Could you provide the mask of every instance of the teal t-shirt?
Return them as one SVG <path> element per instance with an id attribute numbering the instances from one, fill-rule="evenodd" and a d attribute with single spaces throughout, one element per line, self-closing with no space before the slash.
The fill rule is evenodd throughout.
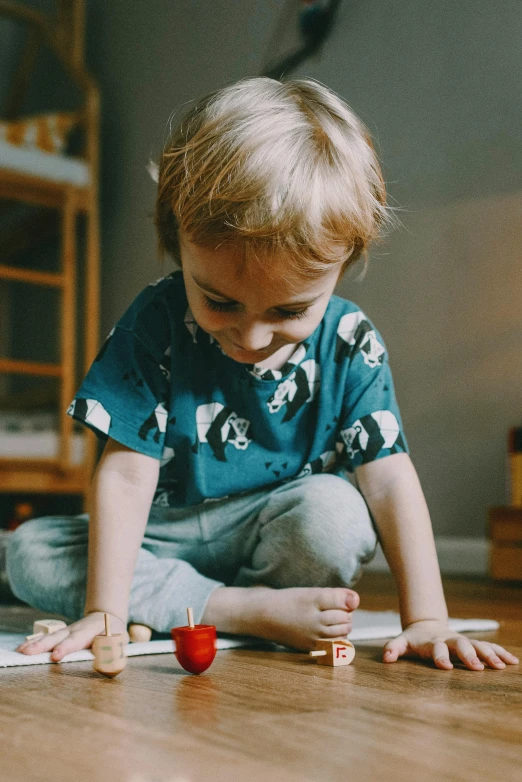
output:
<path id="1" fill-rule="evenodd" d="M 174 273 L 143 289 L 110 333 L 67 412 L 105 438 L 109 437 L 136 451 L 158 459 L 161 463 L 154 504 L 181 507 L 266 487 L 313 473 L 351 471 L 358 466 L 391 454 L 408 451 L 395 394 L 386 348 L 379 333 L 356 304 L 333 295 L 321 323 L 279 371 L 236 362 L 222 352 L 217 342 L 197 326 L 189 310 L 181 271 Z"/>

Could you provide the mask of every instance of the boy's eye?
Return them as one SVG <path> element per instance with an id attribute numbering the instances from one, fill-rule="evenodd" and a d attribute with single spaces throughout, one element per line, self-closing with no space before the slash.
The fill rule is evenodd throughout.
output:
<path id="1" fill-rule="evenodd" d="M 227 312 L 231 311 L 235 308 L 236 304 L 235 302 L 223 302 L 215 300 L 205 295 L 205 302 L 209 309 L 219 312 Z"/>
<path id="2" fill-rule="evenodd" d="M 235 310 L 237 306 L 237 302 L 232 301 L 226 302 L 219 301 L 206 296 L 204 298 L 206 306 L 210 309 L 217 312 L 230 312 Z M 294 311 L 282 309 L 277 309 L 278 316 L 283 319 L 297 319 L 304 318 L 308 311 L 308 307 L 298 311 Z"/>
<path id="3" fill-rule="evenodd" d="M 297 311 L 281 310 L 277 310 L 281 318 L 288 319 L 298 319 L 306 317 L 307 311 L 308 313 L 308 308 L 304 308 L 304 309 Z"/>

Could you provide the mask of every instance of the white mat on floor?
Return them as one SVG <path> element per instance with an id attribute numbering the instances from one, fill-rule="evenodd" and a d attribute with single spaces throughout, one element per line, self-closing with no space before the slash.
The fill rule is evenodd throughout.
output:
<path id="1" fill-rule="evenodd" d="M 352 642 L 390 638 L 401 632 L 400 616 L 394 612 L 379 612 L 359 610 L 354 613 L 353 629 L 349 637 Z M 51 662 L 49 653 L 29 656 L 13 651 L 25 640 L 25 636 L 33 631 L 29 626 L 25 634 L 4 633 L 0 626 L 0 667 L 45 664 Z M 128 644 L 127 649 L 127 656 L 135 656 L 169 653 L 173 653 L 174 645 L 171 640 L 157 640 L 152 642 Z M 499 626 L 498 622 L 492 620 L 470 619 L 450 619 L 449 623 L 452 629 L 458 632 L 482 632 L 496 630 Z M 238 647 L 264 645 L 253 638 L 218 638 L 218 650 Z M 94 656 L 89 651 L 84 650 L 65 656 L 61 662 L 92 661 Z M 274 644 L 267 647 L 270 649 L 282 649 Z"/>

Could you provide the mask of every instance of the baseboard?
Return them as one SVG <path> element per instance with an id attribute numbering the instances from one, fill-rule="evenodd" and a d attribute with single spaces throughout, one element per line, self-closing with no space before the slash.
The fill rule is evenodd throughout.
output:
<path id="1" fill-rule="evenodd" d="M 476 576 L 483 577 L 488 576 L 489 541 L 484 538 L 437 537 L 435 541 L 440 568 L 442 573 L 446 575 L 467 576 Z M 364 570 L 379 572 L 389 572 L 389 567 L 380 546 L 375 557 L 370 563 L 364 566 Z"/>

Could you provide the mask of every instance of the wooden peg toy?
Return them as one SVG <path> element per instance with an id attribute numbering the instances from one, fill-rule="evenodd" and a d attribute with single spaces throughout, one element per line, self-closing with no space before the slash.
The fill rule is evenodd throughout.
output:
<path id="1" fill-rule="evenodd" d="M 113 677 L 117 675 L 124 669 L 126 664 L 125 645 L 125 634 L 119 634 L 111 635 L 110 628 L 109 615 L 105 612 L 105 634 L 96 635 L 92 645 L 92 652 L 95 658 L 93 664 L 94 670 L 109 677 Z"/>
<path id="2" fill-rule="evenodd" d="M 66 623 L 62 620 L 50 619 L 43 619 L 34 621 L 33 626 L 33 634 L 43 633 L 44 634 L 50 634 L 67 627 Z"/>
<path id="3" fill-rule="evenodd" d="M 210 667 L 215 657 L 217 646 L 217 638 L 216 627 L 211 625 L 194 625 L 193 609 L 187 607 L 188 625 L 171 629 L 171 637 L 175 644 L 175 654 L 180 664 L 185 670 L 196 674 L 201 673 Z"/>
<path id="4" fill-rule="evenodd" d="M 316 650 L 309 652 L 309 656 L 315 658 L 318 664 L 337 667 L 338 666 L 349 665 L 353 660 L 355 656 L 355 650 L 353 644 L 346 638 L 336 638 L 332 639 L 317 639 L 316 644 Z"/>
<path id="5" fill-rule="evenodd" d="M 151 638 L 152 634 L 152 629 L 147 626 L 139 624 L 134 623 L 130 623 L 128 629 L 129 637 L 131 643 L 144 642 L 149 642 Z"/>
<path id="6" fill-rule="evenodd" d="M 61 620 L 49 619 L 35 620 L 33 626 L 33 634 L 26 636 L 26 640 L 34 640 L 46 634 L 50 634 L 67 627 L 66 623 Z"/>

